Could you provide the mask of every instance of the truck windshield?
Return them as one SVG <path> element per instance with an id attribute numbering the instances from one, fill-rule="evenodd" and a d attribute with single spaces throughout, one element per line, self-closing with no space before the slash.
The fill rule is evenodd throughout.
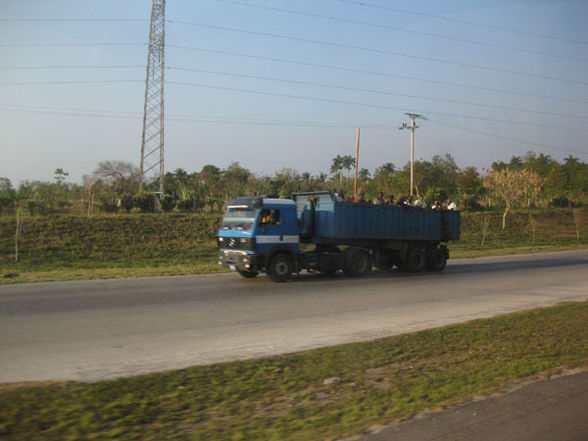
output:
<path id="1" fill-rule="evenodd" d="M 245 207 L 228 207 L 225 213 L 221 227 L 221 229 L 230 230 L 250 230 L 254 224 L 257 210 Z"/>

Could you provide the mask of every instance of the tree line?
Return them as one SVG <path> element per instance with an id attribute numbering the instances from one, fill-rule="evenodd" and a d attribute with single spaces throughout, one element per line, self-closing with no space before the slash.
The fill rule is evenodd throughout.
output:
<path id="1" fill-rule="evenodd" d="M 288 197 L 294 192 L 343 189 L 346 194 L 353 194 L 355 157 L 337 155 L 333 160 L 328 173 L 322 172 L 316 175 L 287 168 L 277 171 L 272 175 L 255 174 L 234 161 L 225 170 L 211 164 L 205 166 L 199 171 L 189 172 L 180 168 L 165 174 L 164 195 L 158 195 L 159 181 L 155 180 L 145 186 L 143 192 L 139 194 L 139 169 L 131 163 L 118 161 L 102 161 L 91 174 L 83 176 L 81 185 L 67 182 L 69 174 L 61 168 L 55 169 L 53 181 L 24 181 L 15 188 L 9 179 L 0 177 L 0 214 L 9 214 L 21 210 L 33 215 L 47 215 L 57 213 L 72 213 L 92 215 L 96 213 L 174 211 L 186 212 L 219 211 L 228 200 L 245 195 L 270 195 L 278 197 Z M 548 155 L 530 152 L 523 156 L 513 156 L 509 162 L 494 162 L 490 170 L 481 174 L 476 167 L 459 168 L 451 155 L 435 156 L 430 160 L 417 160 L 414 165 L 416 195 L 422 195 L 429 205 L 435 200 L 454 199 L 460 209 L 477 210 L 499 207 L 508 210 L 517 206 L 580 206 L 588 203 L 588 164 L 570 155 L 560 163 Z M 358 172 L 358 189 L 370 200 L 381 191 L 387 196 L 407 196 L 410 185 L 410 163 L 398 168 L 389 161 L 376 168 L 373 173 L 363 167 Z"/>

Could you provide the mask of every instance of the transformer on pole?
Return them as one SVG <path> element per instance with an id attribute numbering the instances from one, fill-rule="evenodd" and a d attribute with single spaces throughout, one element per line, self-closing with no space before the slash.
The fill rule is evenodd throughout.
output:
<path id="1" fill-rule="evenodd" d="M 146 78 L 141 150 L 140 175 L 140 189 L 142 193 L 144 184 L 150 177 L 154 179 L 159 177 L 159 192 L 163 194 L 164 188 L 164 80 L 165 58 L 165 0 L 153 0 L 151 17 Z"/>

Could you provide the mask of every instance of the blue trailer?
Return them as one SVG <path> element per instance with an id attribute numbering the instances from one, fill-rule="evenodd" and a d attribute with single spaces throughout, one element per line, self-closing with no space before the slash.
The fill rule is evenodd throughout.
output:
<path id="1" fill-rule="evenodd" d="M 348 276 L 357 277 L 367 275 L 374 267 L 390 270 L 394 266 L 411 272 L 443 270 L 449 257 L 449 252 L 446 243 L 451 240 L 458 240 L 460 233 L 460 215 L 459 211 L 429 210 L 412 207 L 385 206 L 368 204 L 338 203 L 334 194 L 328 192 L 293 193 L 292 199 L 261 198 L 243 197 L 229 202 L 218 234 L 219 264 L 236 271 L 246 278 L 254 277 L 261 272 L 266 272 L 276 283 L 288 280 L 292 273 L 304 270 L 329 274 L 341 270 Z"/>

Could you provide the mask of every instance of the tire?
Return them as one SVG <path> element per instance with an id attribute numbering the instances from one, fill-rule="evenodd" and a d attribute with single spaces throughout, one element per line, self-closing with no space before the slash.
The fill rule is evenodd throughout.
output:
<path id="1" fill-rule="evenodd" d="M 268 273 L 272 280 L 279 283 L 287 281 L 290 277 L 293 271 L 293 265 L 292 258 L 286 254 L 281 253 L 275 255 L 272 259 L 270 264 Z"/>
<path id="2" fill-rule="evenodd" d="M 404 263 L 404 267 L 411 272 L 419 272 L 423 271 L 427 262 L 427 256 L 424 250 L 418 248 L 414 248 L 408 252 L 408 254 Z"/>
<path id="3" fill-rule="evenodd" d="M 350 253 L 348 258 L 344 269 L 344 273 L 348 276 L 353 277 L 361 277 L 367 275 L 372 269 L 372 264 L 371 257 L 368 251 L 361 249 L 356 249 Z"/>
<path id="4" fill-rule="evenodd" d="M 445 268 L 447 261 L 446 253 L 441 250 L 437 248 L 433 248 L 435 249 L 430 250 L 427 257 L 427 262 L 426 269 L 430 271 L 441 271 Z"/>
<path id="5" fill-rule="evenodd" d="M 255 278 L 258 274 L 258 272 L 257 271 L 239 270 L 238 271 L 238 272 L 242 277 L 247 278 Z"/>

